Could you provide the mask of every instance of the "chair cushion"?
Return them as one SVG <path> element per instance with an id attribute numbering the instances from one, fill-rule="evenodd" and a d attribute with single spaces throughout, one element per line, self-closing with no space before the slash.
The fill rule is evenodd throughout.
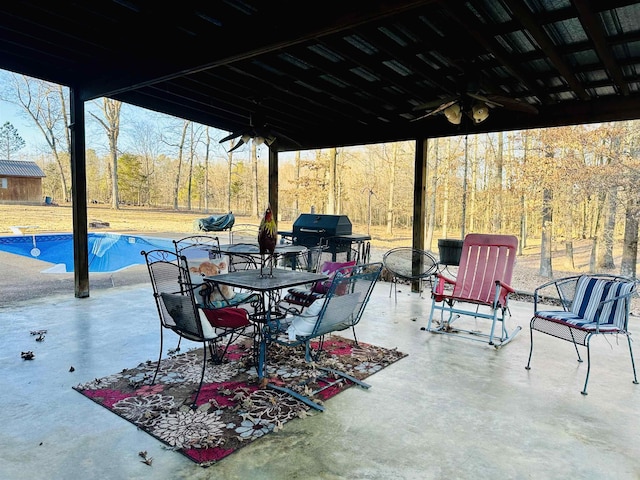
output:
<path id="1" fill-rule="evenodd" d="M 228 301 L 222 299 L 218 300 L 210 301 L 207 307 L 215 309 L 240 305 L 254 300 L 256 298 L 256 294 L 252 292 L 234 292 L 232 297 L 228 299 Z"/>
<path id="2" fill-rule="evenodd" d="M 303 309 L 301 313 L 292 317 L 290 325 L 287 330 L 290 340 L 295 340 L 297 335 L 304 336 L 311 334 L 317 322 L 318 316 L 326 300 L 323 299 L 315 301 L 309 306 Z"/>
<path id="3" fill-rule="evenodd" d="M 597 322 L 594 321 L 590 322 L 572 312 L 558 311 L 539 311 L 535 313 L 535 317 L 561 324 L 587 331 L 595 331 L 598 326 Z M 605 332 L 615 332 L 619 330 L 617 326 L 612 324 L 601 324 L 598 331 Z"/>
<path id="4" fill-rule="evenodd" d="M 241 308 L 231 307 L 224 308 L 212 309 L 206 308 L 202 310 L 211 326 L 215 328 L 238 328 L 248 326 L 250 322 L 248 316 L 247 311 Z"/>
<path id="5" fill-rule="evenodd" d="M 606 280 L 585 275 L 578 279 L 575 295 L 570 310 L 576 317 L 580 319 L 586 324 L 597 322 L 596 314 L 600 303 L 622 295 L 627 295 L 634 287 L 634 283 Z M 620 329 L 624 328 L 626 317 L 626 309 L 624 301 L 611 301 L 603 305 L 599 318 L 601 327 L 604 325 L 610 325 Z"/>
<path id="6" fill-rule="evenodd" d="M 290 288 L 288 292 L 284 299 L 286 302 L 298 305 L 305 307 L 310 305 L 318 299 L 322 298 L 323 294 L 318 293 L 311 290 L 299 288 Z"/>
<path id="7" fill-rule="evenodd" d="M 329 262 L 331 261 L 324 262 L 320 270 L 322 274 L 329 276 L 329 278 L 322 282 L 317 282 L 313 287 L 312 291 L 317 293 L 324 294 L 328 292 L 332 280 L 335 275 L 336 271 L 343 267 L 355 266 L 356 262 L 354 259 L 353 261 L 343 262 Z"/>

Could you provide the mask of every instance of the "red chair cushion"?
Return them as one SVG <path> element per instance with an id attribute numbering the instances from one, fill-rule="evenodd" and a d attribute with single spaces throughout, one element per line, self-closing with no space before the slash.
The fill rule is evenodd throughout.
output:
<path id="1" fill-rule="evenodd" d="M 203 309 L 205 315 L 212 326 L 219 328 L 238 328 L 250 325 L 247 311 L 241 308 L 231 307 L 224 307 L 226 308 L 210 309 Z"/>
<path id="2" fill-rule="evenodd" d="M 322 274 L 328 275 L 330 277 L 325 281 L 316 283 L 313 288 L 313 292 L 323 294 L 327 293 L 332 281 L 336 271 L 343 267 L 355 266 L 356 262 L 354 259 L 353 261 L 343 262 L 325 262 L 322 266 L 320 270 Z"/>

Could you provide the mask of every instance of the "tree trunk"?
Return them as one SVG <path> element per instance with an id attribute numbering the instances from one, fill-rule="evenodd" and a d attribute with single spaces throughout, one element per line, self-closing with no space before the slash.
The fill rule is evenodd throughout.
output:
<path id="1" fill-rule="evenodd" d="M 469 232 L 475 232 L 475 220 L 477 207 L 476 196 L 477 189 L 476 188 L 477 184 L 478 170 L 478 135 L 474 135 L 474 143 L 472 165 L 471 181 L 470 202 L 469 227 Z"/>
<path id="2" fill-rule="evenodd" d="M 503 208 L 502 203 L 503 169 L 504 132 L 498 132 L 498 146 L 496 154 L 496 164 L 492 184 L 494 192 L 493 209 L 491 220 L 491 226 L 492 232 L 500 232 L 502 227 L 502 222 L 501 213 Z"/>
<path id="3" fill-rule="evenodd" d="M 232 199 L 232 178 L 233 156 L 233 152 L 228 152 L 227 175 L 227 187 L 228 185 L 227 194 L 227 212 L 232 212 L 231 197 Z M 235 141 L 233 138 L 231 141 L 230 150 L 233 149 Z"/>
<path id="4" fill-rule="evenodd" d="M 194 146 L 194 126 L 193 122 L 190 122 L 190 134 L 189 157 L 189 166 L 187 182 L 187 210 L 190 211 L 192 210 L 192 195 L 193 173 L 193 163 L 195 155 Z"/>
<path id="5" fill-rule="evenodd" d="M 389 185 L 387 203 L 386 228 L 386 233 L 392 236 L 393 230 L 394 212 L 395 184 L 397 157 L 397 144 L 394 144 L 389 167 Z M 369 195 L 369 205 L 371 200 Z"/>
<path id="6" fill-rule="evenodd" d="M 569 239 L 565 241 L 565 256 L 569 267 L 573 270 L 575 269 L 574 255 L 574 251 L 573 240 Z"/>
<path id="7" fill-rule="evenodd" d="M 204 187 L 204 209 L 205 213 L 209 213 L 209 177 L 208 179 L 209 171 L 209 166 L 210 144 L 211 139 L 210 136 L 209 127 L 205 127 L 205 156 Z"/>
<path id="8" fill-rule="evenodd" d="M 181 177 L 181 173 L 183 158 L 184 146 L 186 139 L 186 135 L 189 123 L 186 119 L 183 123 L 183 127 L 181 136 L 180 141 L 178 147 L 178 162 L 173 195 L 173 206 L 174 210 L 179 210 L 179 193 Z"/>
<path id="9" fill-rule="evenodd" d="M 328 181 L 329 186 L 328 193 L 327 214 L 337 214 L 337 176 L 336 172 L 337 168 L 337 149 L 332 147 L 329 151 L 329 163 L 328 174 L 329 178 Z"/>
<path id="10" fill-rule="evenodd" d="M 447 239 L 448 231 L 448 217 L 449 195 L 449 176 L 448 171 L 444 176 L 444 182 L 443 203 L 442 207 L 443 211 L 442 216 L 442 237 Z M 447 169 L 451 168 L 451 138 L 447 143 Z"/>
<path id="11" fill-rule="evenodd" d="M 467 211 L 467 194 L 468 182 L 467 184 L 468 172 L 469 161 L 468 154 L 468 135 L 465 135 L 464 142 L 464 167 L 463 171 L 462 194 L 461 224 L 461 234 L 460 238 L 464 240 L 466 232 L 465 230 Z"/>
<path id="12" fill-rule="evenodd" d="M 639 228 L 638 215 L 638 203 L 636 198 L 631 198 L 627 204 L 625 216 L 624 238 L 620 274 L 636 279 L 636 270 Z"/>
<path id="13" fill-rule="evenodd" d="M 596 264 L 598 269 L 611 269 L 615 268 L 613 256 L 613 238 L 615 225 L 617 196 L 617 188 L 613 187 L 608 190 L 606 201 L 606 207 L 604 211 L 605 218 L 604 219 L 599 251 Z"/>
<path id="14" fill-rule="evenodd" d="M 439 140 L 434 138 L 433 143 L 433 163 L 431 183 L 431 193 L 429 197 L 429 202 L 427 210 L 428 216 L 428 222 L 426 240 L 425 242 L 427 250 L 432 251 L 435 224 L 436 206 L 436 202 L 438 179 L 438 150 Z"/>
<path id="15" fill-rule="evenodd" d="M 540 260 L 540 267 L 539 272 L 542 277 L 552 278 L 552 238 L 553 216 L 553 209 L 552 205 L 553 195 L 551 189 L 545 188 L 543 192 L 542 213 L 541 251 Z"/>
<path id="16" fill-rule="evenodd" d="M 602 215 L 602 211 L 605 200 L 605 193 L 600 193 L 596 198 L 596 204 L 594 216 L 595 220 L 593 223 L 592 232 L 592 248 L 590 257 L 589 268 L 590 273 L 595 273 L 597 270 L 596 264 L 597 256 L 597 252 L 599 247 L 598 242 L 600 219 Z"/>
<path id="17" fill-rule="evenodd" d="M 258 169 L 257 147 L 255 141 L 252 141 L 250 150 L 251 152 L 251 176 L 253 181 L 252 198 L 252 215 L 257 218 L 261 217 L 260 213 L 259 194 Z"/>

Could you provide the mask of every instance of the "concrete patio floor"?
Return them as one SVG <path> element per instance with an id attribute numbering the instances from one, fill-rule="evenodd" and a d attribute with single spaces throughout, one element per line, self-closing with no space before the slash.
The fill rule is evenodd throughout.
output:
<path id="1" fill-rule="evenodd" d="M 75 299 L 72 291 L 0 308 L 1 329 L 0 344 L 0 478 L 8 480 L 28 479 L 284 479 L 636 479 L 640 478 L 640 385 L 634 385 L 626 342 L 597 340 L 592 346 L 592 366 L 588 397 L 581 394 L 587 363 L 578 364 L 571 344 L 537 334 L 531 371 L 524 370 L 529 350 L 529 321 L 533 307 L 531 303 L 511 302 L 511 326 L 521 325 L 523 330 L 511 343 L 498 351 L 483 343 L 424 332 L 431 301 L 401 286 L 397 303 L 389 295 L 389 283 L 379 282 L 357 331 L 359 340 L 409 353 L 407 357 L 368 378 L 370 390 L 353 387 L 326 402 L 327 411 L 287 423 L 281 431 L 266 436 L 208 468 L 200 467 L 154 438 L 73 390 L 72 386 L 157 358 L 158 321 L 149 284 L 139 284 L 93 291 L 88 299 Z M 45 340 L 37 343 L 30 331 L 47 329 Z M 151 467 L 141 462 L 138 453 L 146 450 L 153 459 Z M 35 359 L 27 362 L 21 358 L 21 351 L 34 351 Z M 638 318 L 633 317 L 632 331 L 640 332 Z"/>

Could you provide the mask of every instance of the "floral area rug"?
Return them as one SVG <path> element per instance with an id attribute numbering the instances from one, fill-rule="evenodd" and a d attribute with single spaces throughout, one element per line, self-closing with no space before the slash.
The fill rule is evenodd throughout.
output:
<path id="1" fill-rule="evenodd" d="M 130 422 L 202 466 L 211 465 L 253 441 L 282 428 L 287 421 L 318 412 L 287 393 L 259 385 L 250 342 L 231 345 L 223 363 L 207 365 L 203 384 L 195 409 L 191 408 L 202 370 L 202 348 L 170 356 L 161 361 L 155 384 L 150 385 L 158 362 L 148 361 L 130 369 L 73 387 L 77 391 Z M 387 349 L 334 336 L 325 338 L 323 353 L 318 362 L 307 363 L 304 359 L 304 348 L 285 347 L 274 344 L 269 347 L 268 374 L 270 384 L 291 389 L 307 396 L 319 404 L 355 384 L 348 380 L 339 380 L 318 367 L 324 367 L 340 371 L 362 380 L 407 355 L 394 349 Z"/>

